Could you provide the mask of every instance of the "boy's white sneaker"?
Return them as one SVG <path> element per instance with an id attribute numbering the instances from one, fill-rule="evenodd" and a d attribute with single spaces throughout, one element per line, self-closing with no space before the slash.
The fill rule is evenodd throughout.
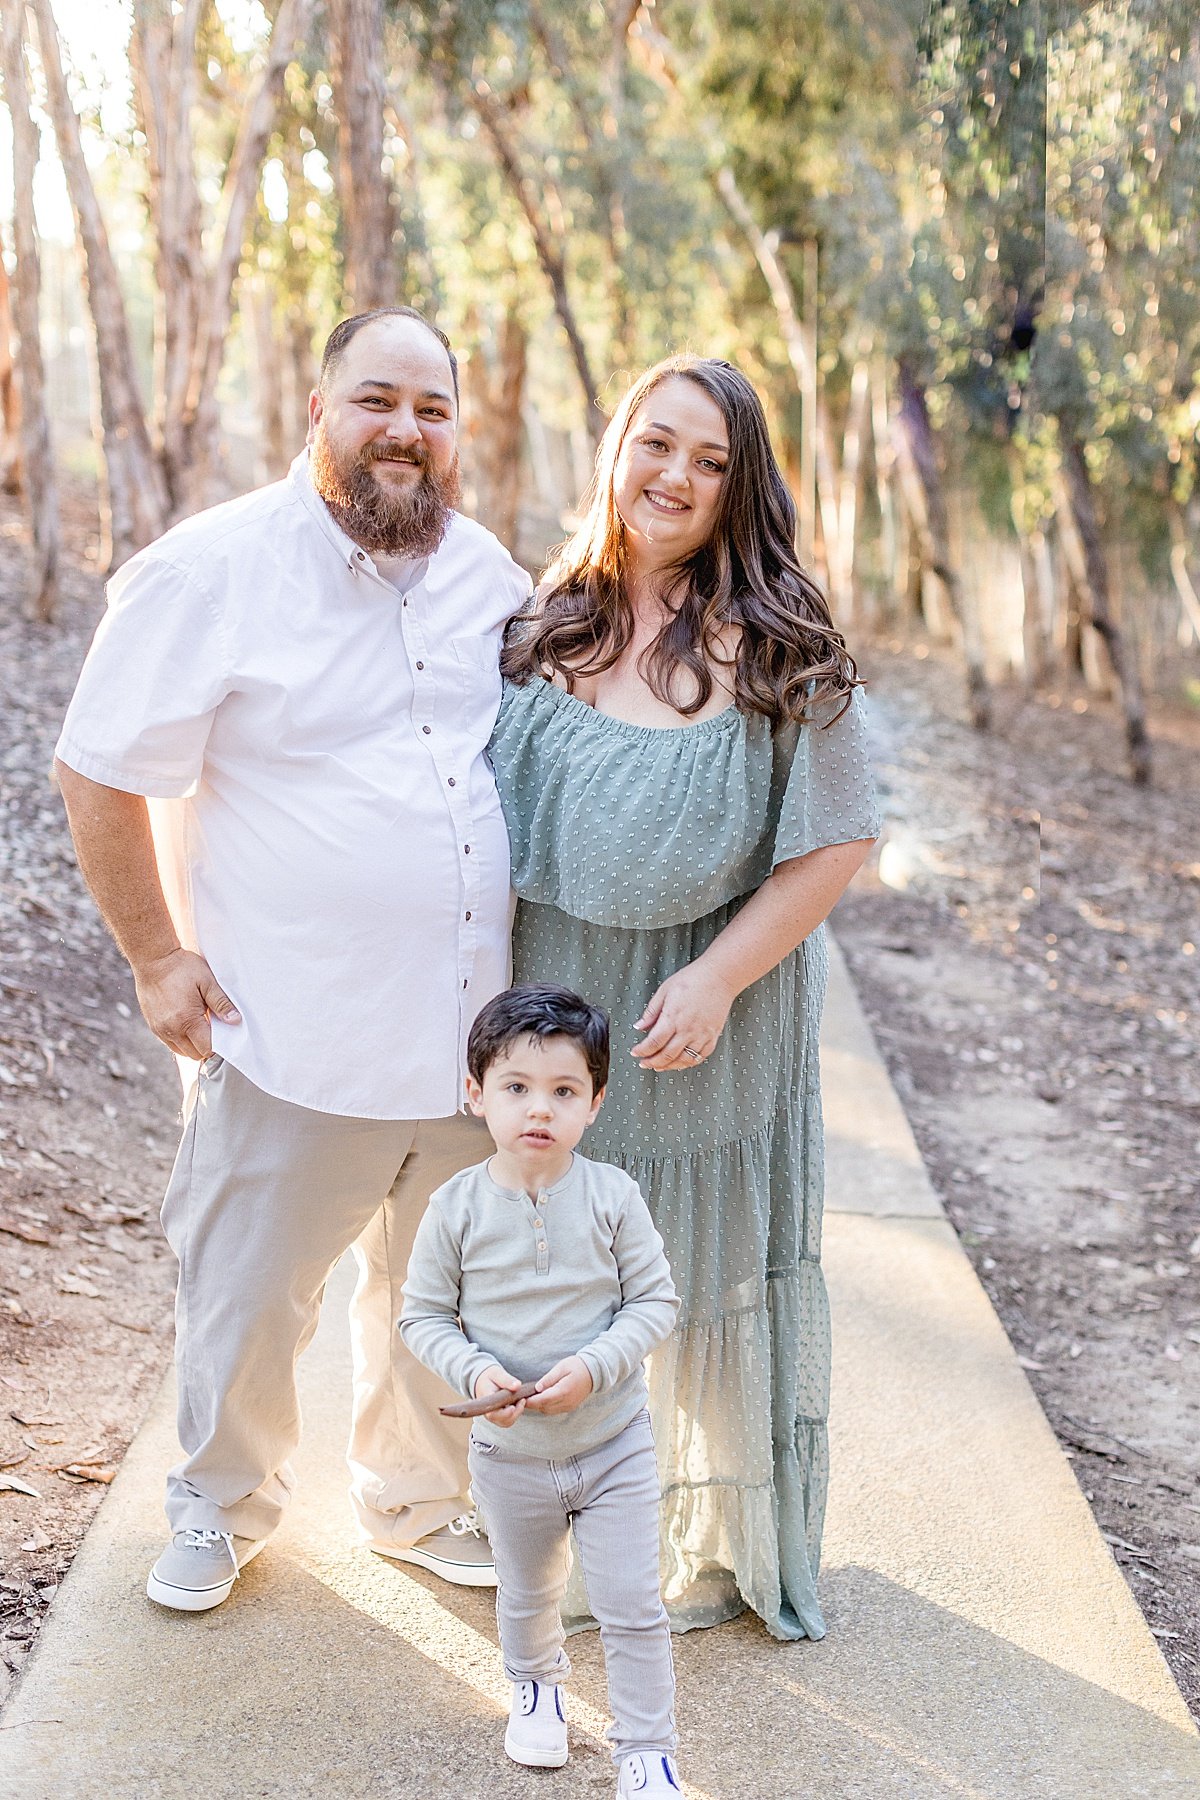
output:
<path id="1" fill-rule="evenodd" d="M 513 1692 L 505 1743 L 506 1754 L 515 1762 L 532 1767 L 559 1768 L 568 1760 L 567 1730 L 560 1685 L 530 1681 L 512 1683 Z"/>
<path id="2" fill-rule="evenodd" d="M 682 1795 L 682 1790 L 673 1758 L 663 1752 L 635 1753 L 624 1758 L 620 1766 L 616 1800 L 625 1800 L 631 1796 L 662 1797 Z"/>

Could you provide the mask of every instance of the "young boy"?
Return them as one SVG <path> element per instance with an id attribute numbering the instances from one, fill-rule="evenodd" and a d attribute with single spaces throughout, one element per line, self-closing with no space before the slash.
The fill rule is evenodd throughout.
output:
<path id="1" fill-rule="evenodd" d="M 679 1305 L 662 1245 L 637 1184 L 624 1171 L 577 1156 L 575 1147 L 602 1104 L 609 1063 L 608 1021 L 602 1011 L 560 987 L 526 986 L 505 991 L 481 1011 L 468 1040 L 468 1099 L 495 1139 L 496 1153 L 435 1191 L 415 1238 L 399 1327 L 410 1351 L 464 1395 L 498 1400 L 473 1426 L 469 1456 L 473 1493 L 485 1520 L 497 1567 L 499 1639 L 513 1693 L 504 1749 L 519 1764 L 559 1768 L 569 1756 L 561 1688 L 570 1672 L 559 1611 L 569 1566 L 568 1536 L 572 1526 L 593 1612 L 601 1625 L 613 1721 L 609 1734 L 619 1772 L 617 1795 L 678 1796 L 669 1628 L 659 1589 L 659 1488 L 642 1362 L 670 1334 Z M 502 1401 L 526 1382 L 537 1382 L 533 1396 Z"/>

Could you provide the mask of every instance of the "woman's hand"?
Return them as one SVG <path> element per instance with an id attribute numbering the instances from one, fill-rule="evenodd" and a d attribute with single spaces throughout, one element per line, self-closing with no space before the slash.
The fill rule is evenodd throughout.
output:
<path id="1" fill-rule="evenodd" d="M 660 1072 L 685 1070 L 699 1066 L 712 1052 L 726 1023 L 736 992 L 705 968 L 701 959 L 675 972 L 657 989 L 635 1027 L 649 1034 L 631 1053 L 645 1068 Z"/>
<path id="2" fill-rule="evenodd" d="M 519 1379 L 509 1373 L 500 1364 L 493 1364 L 481 1372 L 474 1382 L 474 1394 L 477 1399 L 498 1392 L 514 1392 L 522 1385 Z M 512 1404 L 486 1414 L 488 1422 L 506 1428 L 514 1424 L 524 1410 L 526 1402 L 523 1398 Z"/>

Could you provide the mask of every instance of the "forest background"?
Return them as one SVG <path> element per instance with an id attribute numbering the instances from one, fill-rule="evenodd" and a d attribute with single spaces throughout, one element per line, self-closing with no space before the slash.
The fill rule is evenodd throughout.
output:
<path id="1" fill-rule="evenodd" d="M 1200 702 L 1197 452 L 1200 410 L 1199 27 L 1183 0 L 1113 0 L 1087 7 L 1042 0 L 649 0 L 326 0 L 101 0 L 4 0 L 4 85 L 12 127 L 12 208 L 0 305 L 1 475 L 11 492 L 25 479 L 33 541 L 27 603 L 53 616 L 61 485 L 89 476 L 99 484 L 98 562 L 110 568 L 183 514 L 282 473 L 299 446 L 320 343 L 340 314 L 402 299 L 434 313 L 463 355 L 466 503 L 535 569 L 571 523 L 603 424 L 634 372 L 677 347 L 730 357 L 759 385 L 800 507 L 799 540 L 847 630 L 915 620 L 963 660 L 974 723 L 987 727 L 995 682 L 1071 683 L 1120 700 L 1133 779 L 1152 777 L 1145 692 Z"/>

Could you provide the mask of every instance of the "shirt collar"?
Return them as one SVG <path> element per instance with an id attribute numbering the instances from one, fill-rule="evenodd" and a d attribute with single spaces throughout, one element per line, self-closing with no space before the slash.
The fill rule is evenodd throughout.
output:
<path id="1" fill-rule="evenodd" d="M 561 1194 L 572 1182 L 579 1171 L 580 1157 L 576 1151 L 572 1156 L 572 1161 L 564 1175 L 554 1184 L 541 1190 L 539 1197 L 553 1198 Z M 490 1174 L 490 1156 L 483 1164 L 484 1177 L 494 1192 L 509 1200 L 516 1201 L 526 1201 L 528 1197 L 524 1189 L 513 1190 L 500 1185 Z"/>

